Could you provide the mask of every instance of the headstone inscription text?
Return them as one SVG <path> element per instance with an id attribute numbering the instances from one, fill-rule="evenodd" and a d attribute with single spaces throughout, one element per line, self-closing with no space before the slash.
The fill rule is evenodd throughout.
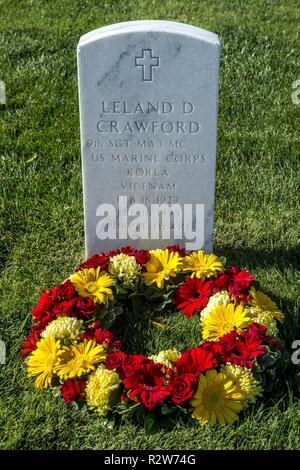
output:
<path id="1" fill-rule="evenodd" d="M 213 215 L 214 202 L 218 91 L 219 83 L 219 41 L 217 35 L 192 26 L 172 22 L 158 21 L 137 21 L 108 26 L 88 33 L 81 38 L 78 47 L 78 62 L 82 158 L 84 199 L 86 251 L 88 256 L 100 251 L 110 250 L 128 244 L 141 248 L 156 248 L 177 243 L 190 249 L 203 248 L 209 251 L 212 247 Z"/>

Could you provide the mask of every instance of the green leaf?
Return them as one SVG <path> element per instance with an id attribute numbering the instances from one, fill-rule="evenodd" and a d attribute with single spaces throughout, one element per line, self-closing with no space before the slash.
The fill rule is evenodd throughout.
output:
<path id="1" fill-rule="evenodd" d="M 160 425 L 156 419 L 155 414 L 153 413 L 151 413 L 147 415 L 144 423 L 145 432 L 148 434 L 154 434 L 160 431 Z"/>
<path id="2" fill-rule="evenodd" d="M 165 416 L 171 415 L 177 412 L 178 412 L 178 407 L 170 405 L 170 406 L 164 403 L 161 408 L 161 414 Z"/>

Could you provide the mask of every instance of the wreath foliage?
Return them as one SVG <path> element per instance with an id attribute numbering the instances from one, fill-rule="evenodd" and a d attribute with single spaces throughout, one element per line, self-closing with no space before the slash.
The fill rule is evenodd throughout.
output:
<path id="1" fill-rule="evenodd" d="M 204 425 L 231 424 L 247 409 L 276 387 L 279 371 L 285 365 L 287 352 L 279 334 L 280 326 L 285 316 L 269 297 L 254 287 L 254 278 L 248 270 L 225 266 L 225 259 L 200 251 L 186 253 L 177 246 L 170 246 L 165 249 L 147 251 L 126 247 L 113 252 L 96 254 L 80 265 L 68 279 L 50 290 L 43 291 L 37 305 L 32 311 L 34 323 L 29 334 L 22 344 L 20 353 L 26 364 L 28 376 L 35 378 L 35 388 L 58 390 L 66 404 L 101 416 L 103 423 L 109 426 L 122 419 L 134 419 L 136 423 L 144 425 L 147 432 L 154 432 L 162 427 L 167 428 L 187 423 Z M 150 311 L 168 314 L 174 311 L 189 318 L 198 316 L 200 341 L 194 347 L 179 351 L 174 347 L 148 357 L 136 351 L 133 355 L 128 352 L 125 338 L 124 347 L 110 330 L 131 319 L 146 318 Z M 149 327 L 164 328 L 159 322 L 151 321 Z M 130 335 L 135 335 L 134 322 Z"/>

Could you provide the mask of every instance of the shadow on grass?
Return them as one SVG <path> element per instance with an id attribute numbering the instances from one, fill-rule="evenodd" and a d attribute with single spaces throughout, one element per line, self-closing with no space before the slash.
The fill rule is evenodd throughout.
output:
<path id="1" fill-rule="evenodd" d="M 285 247 L 280 248 L 276 248 L 272 250 L 268 250 L 256 248 L 234 248 L 227 246 L 216 246 L 214 251 L 218 254 L 226 257 L 228 265 L 236 264 L 241 267 L 246 266 L 249 268 L 277 266 L 280 269 L 290 267 L 298 269 L 300 268 L 300 245 L 286 249 Z"/>
<path id="2" fill-rule="evenodd" d="M 300 245 L 289 248 L 276 248 L 272 250 L 249 248 L 233 248 L 228 246 L 216 247 L 215 252 L 226 257 L 228 266 L 236 264 L 241 267 L 246 267 L 250 270 L 257 268 L 262 268 L 275 267 L 281 270 L 288 268 L 299 270 L 300 266 Z M 288 350 L 294 339 L 300 339 L 300 311 L 299 313 L 300 304 L 299 299 L 292 300 L 285 297 L 276 295 L 270 290 L 264 289 L 264 292 L 272 298 L 276 303 L 286 314 L 286 320 L 281 328 L 281 332 L 287 346 Z"/>

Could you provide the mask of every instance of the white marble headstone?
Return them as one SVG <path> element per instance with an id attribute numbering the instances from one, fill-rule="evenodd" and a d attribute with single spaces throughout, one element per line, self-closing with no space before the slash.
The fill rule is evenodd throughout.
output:
<path id="1" fill-rule="evenodd" d="M 78 63 L 85 226 L 86 251 L 88 256 L 130 244 L 138 248 L 157 248 L 176 243 L 191 249 L 203 248 L 208 251 L 212 250 L 215 180 L 217 117 L 219 82 L 220 43 L 216 34 L 189 25 L 165 21 L 134 21 L 107 26 L 88 33 L 81 37 L 78 47 Z"/>

